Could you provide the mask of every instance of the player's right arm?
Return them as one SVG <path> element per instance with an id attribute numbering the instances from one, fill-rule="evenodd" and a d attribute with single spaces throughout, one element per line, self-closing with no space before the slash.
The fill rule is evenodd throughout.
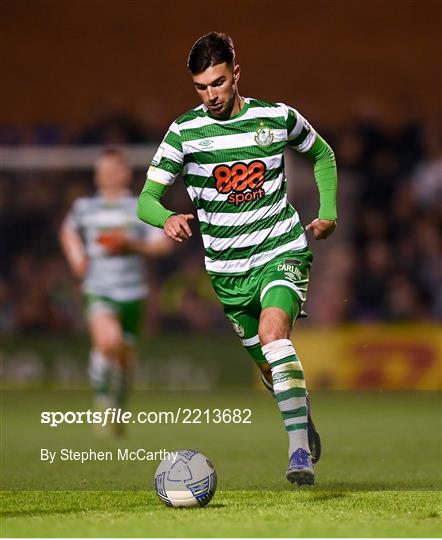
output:
<path id="1" fill-rule="evenodd" d="M 75 203 L 73 208 L 65 218 L 59 230 L 59 240 L 64 254 L 73 273 L 76 277 L 83 278 L 87 270 L 88 264 L 88 259 L 83 241 L 79 233 L 76 225 L 75 208 Z"/>
<path id="2" fill-rule="evenodd" d="M 176 178 L 181 173 L 183 166 L 183 152 L 178 125 L 174 122 L 170 127 L 164 139 L 153 158 L 147 173 L 146 182 L 138 200 L 137 213 L 139 219 L 154 226 L 163 228 L 165 235 L 178 242 L 188 238 L 192 235 L 188 222 L 195 217 L 190 214 L 179 214 L 167 209 L 161 204 L 161 200 L 169 185 L 172 185 Z"/>

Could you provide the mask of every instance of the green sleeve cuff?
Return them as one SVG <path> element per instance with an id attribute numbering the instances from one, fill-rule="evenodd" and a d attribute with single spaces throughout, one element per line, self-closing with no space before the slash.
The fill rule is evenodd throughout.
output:
<path id="1" fill-rule="evenodd" d="M 137 213 L 138 218 L 147 223 L 154 226 L 163 228 L 166 221 L 169 217 L 176 214 L 176 213 L 166 209 L 161 203 L 160 200 L 164 194 L 168 186 L 159 183 L 148 179 L 146 182 L 138 200 Z"/>
<path id="2" fill-rule="evenodd" d="M 337 220 L 337 209 L 336 205 L 337 187 L 337 171 L 335 157 L 332 149 L 323 138 L 318 135 L 311 149 L 305 153 L 314 161 L 314 174 L 320 196 L 320 207 L 318 216 L 320 219 L 333 220 Z"/>

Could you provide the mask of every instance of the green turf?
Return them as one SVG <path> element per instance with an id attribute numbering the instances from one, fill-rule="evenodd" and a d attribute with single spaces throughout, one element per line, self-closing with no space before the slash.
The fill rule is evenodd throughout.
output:
<path id="1" fill-rule="evenodd" d="M 441 467 L 440 394 L 428 392 L 414 393 L 357 393 L 341 392 L 317 393 L 313 396 L 315 413 L 323 437 L 324 455 L 317 467 L 317 485 L 311 489 L 296 490 L 285 481 L 286 453 L 286 436 L 282 429 L 277 408 L 269 394 L 245 390 L 240 392 L 138 392 L 132 402 L 134 410 L 169 410 L 179 407 L 249 407 L 252 411 L 252 425 L 131 425 L 126 440 L 98 439 L 90 426 L 69 426 L 51 429 L 38 423 L 41 410 L 85 410 L 89 397 L 80 392 L 4 392 L 2 416 L 2 483 L 5 490 L 2 499 L 2 536 L 397 536 L 441 536 Z M 212 503 L 205 509 L 171 509 L 164 506 L 152 490 L 152 478 L 157 462 L 71 464 L 58 462 L 52 465 L 38 461 L 40 447 L 56 449 L 64 447 L 112 449 L 119 447 L 158 449 L 196 448 L 204 452 L 215 464 L 219 477 L 219 489 Z"/>
<path id="2" fill-rule="evenodd" d="M 434 492 L 361 492 L 320 491 L 315 489 L 306 491 L 268 492 L 219 492 L 209 506 L 203 509 L 173 509 L 165 507 L 151 492 L 37 492 L 17 493 L 8 495 L 4 508 L 5 516 L 2 521 L 2 536 L 145 536 L 165 537 L 188 536 L 218 537 L 223 536 L 259 536 L 278 537 L 319 536 L 323 537 L 346 536 L 438 537 L 441 532 L 441 516 L 439 495 Z"/>

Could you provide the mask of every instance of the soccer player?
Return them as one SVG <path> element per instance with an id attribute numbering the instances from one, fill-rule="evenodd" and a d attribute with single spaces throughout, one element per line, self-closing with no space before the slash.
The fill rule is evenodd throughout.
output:
<path id="1" fill-rule="evenodd" d="M 143 256 L 159 256 L 168 254 L 172 244 L 157 228 L 141 223 L 136 216 L 137 199 L 128 191 L 131 178 L 131 171 L 125 154 L 120 149 L 106 149 L 97 160 L 95 166 L 95 181 L 99 192 L 94 196 L 77 199 L 61 225 L 60 240 L 65 255 L 74 275 L 83 280 L 83 288 L 88 324 L 92 342 L 92 349 L 90 354 L 89 377 L 96 394 L 96 405 L 101 408 L 125 406 L 134 362 L 134 340 L 141 321 L 144 299 L 147 293 Z M 115 426 L 118 435 L 122 426 Z"/>
<path id="2" fill-rule="evenodd" d="M 298 214 L 288 201 L 283 155 L 284 149 L 288 146 L 312 159 L 320 201 L 318 217 L 306 227 L 318 239 L 326 238 L 335 230 L 337 177 L 334 155 L 331 149 L 296 109 L 282 103 L 272 103 L 240 96 L 238 88 L 240 68 L 235 62 L 235 53 L 232 41 L 226 34 L 213 32 L 202 37 L 193 45 L 188 58 L 188 65 L 196 91 L 203 103 L 173 122 L 154 156 L 147 174 L 147 180 L 138 202 L 138 216 L 144 221 L 164 229 L 166 236 L 180 243 L 191 236 L 190 222 L 195 217 L 190 214 L 177 214 L 163 207 L 159 200 L 181 172 L 188 192 L 197 210 L 205 251 L 205 265 L 226 314 L 245 347 L 257 363 L 267 384 L 275 395 L 289 438 L 289 463 L 286 476 L 289 481 L 301 485 L 314 483 L 313 461 L 319 459 L 319 448 L 309 448 L 320 441 L 312 425 L 309 445 L 309 414 L 303 368 L 290 339 L 294 322 L 303 314 L 302 306 L 305 301 L 312 259 Z"/>

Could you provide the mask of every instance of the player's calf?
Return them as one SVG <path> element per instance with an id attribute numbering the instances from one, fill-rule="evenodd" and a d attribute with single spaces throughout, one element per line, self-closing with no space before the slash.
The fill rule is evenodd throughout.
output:
<path id="1" fill-rule="evenodd" d="M 311 463 L 311 454 L 308 439 L 308 414 L 305 383 L 302 365 L 290 340 L 286 339 L 279 339 L 263 346 L 262 350 L 271 368 L 274 394 L 282 415 L 285 427 L 289 437 L 289 458 L 292 459 L 294 453 L 302 451 L 303 455 L 308 455 Z"/>
<path id="2" fill-rule="evenodd" d="M 308 425 L 307 430 L 309 447 L 311 452 L 312 460 L 313 464 L 317 463 L 321 456 L 322 448 L 320 435 L 316 428 L 311 415 L 310 395 L 306 390 L 306 401 L 308 414 L 307 419 Z M 261 379 L 263 384 L 270 393 L 275 397 L 273 386 L 273 382 L 269 382 L 269 377 L 271 380 L 271 372 L 270 377 L 263 370 L 261 373 Z"/>
<path id="3" fill-rule="evenodd" d="M 98 349 L 94 349 L 90 352 L 88 374 L 91 385 L 94 390 L 96 404 L 99 408 L 108 406 L 110 398 L 109 394 L 110 390 L 111 367 L 112 361 L 104 355 Z"/>

